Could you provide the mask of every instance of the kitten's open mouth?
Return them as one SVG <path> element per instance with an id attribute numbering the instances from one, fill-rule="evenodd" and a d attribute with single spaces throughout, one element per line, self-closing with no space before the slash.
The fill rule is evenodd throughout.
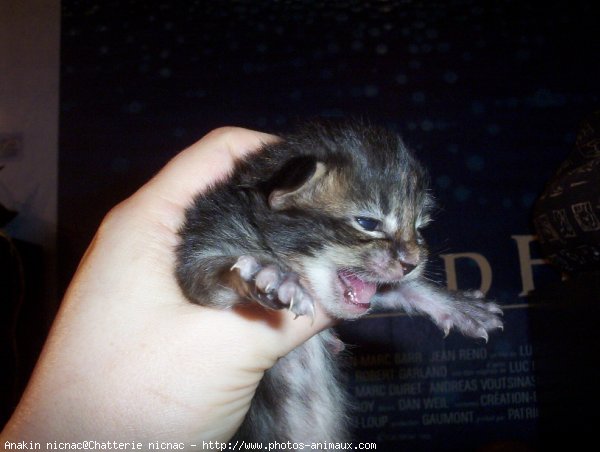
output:
<path id="1" fill-rule="evenodd" d="M 370 301 L 377 289 L 376 283 L 366 281 L 360 278 L 353 272 L 346 269 L 342 269 L 337 272 L 338 276 L 343 288 L 343 296 L 344 300 L 347 304 L 361 309 L 366 311 L 370 306 Z"/>

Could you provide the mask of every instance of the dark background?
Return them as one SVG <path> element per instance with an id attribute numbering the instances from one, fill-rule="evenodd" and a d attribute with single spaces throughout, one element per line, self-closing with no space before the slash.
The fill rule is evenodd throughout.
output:
<path id="1" fill-rule="evenodd" d="M 518 296 L 522 289 L 516 244 L 511 235 L 531 235 L 530 213 L 533 202 L 573 146 L 579 122 L 599 106 L 599 61 L 598 16 L 591 11 L 594 2 L 472 1 L 161 1 L 62 1 L 59 233 L 60 285 L 64 289 L 101 219 L 111 207 L 132 193 L 174 155 L 216 126 L 235 125 L 277 133 L 292 128 L 296 122 L 317 116 L 366 118 L 400 132 L 431 172 L 435 195 L 441 208 L 427 234 L 433 253 L 431 273 L 443 282 L 444 272 L 439 253 L 474 252 L 484 255 L 493 267 L 493 284 L 489 295 L 506 306 L 506 331 L 483 346 L 452 334 L 445 342 L 425 320 L 396 317 L 363 320 L 343 329 L 343 336 L 354 344 L 357 357 L 383 352 L 403 353 L 481 347 L 501 361 L 536 343 L 553 343 L 532 338 L 537 312 L 534 301 Z M 437 426 L 402 423 L 403 415 L 377 429 L 357 419 L 357 439 L 377 442 L 379 450 L 481 450 L 492 443 L 511 444 L 514 451 L 542 447 L 547 433 L 543 409 L 533 419 Z M 479 283 L 477 270 L 462 262 L 458 269 L 460 287 L 474 287 Z M 557 273 L 536 265 L 535 288 L 557 281 Z M 468 370 L 470 365 L 457 363 L 456 373 Z M 545 357 L 547 349 L 535 347 Z"/>
<path id="2" fill-rule="evenodd" d="M 151 176 L 168 158 L 216 126 L 237 125 L 274 132 L 289 128 L 296 120 L 317 115 L 366 117 L 399 130 L 431 168 L 437 196 L 446 213 L 460 211 L 458 232 L 474 222 L 483 231 L 489 226 L 525 231 L 531 203 L 572 145 L 579 122 L 598 105 L 598 54 L 597 23 L 589 2 L 457 1 L 440 2 L 372 1 L 288 1 L 274 2 L 238 1 L 185 2 L 99 1 L 63 1 L 60 156 L 60 217 L 73 251 L 65 254 L 64 281 L 68 279 L 76 260 L 105 212 Z M 477 234 L 468 241 L 487 242 L 486 234 Z"/>

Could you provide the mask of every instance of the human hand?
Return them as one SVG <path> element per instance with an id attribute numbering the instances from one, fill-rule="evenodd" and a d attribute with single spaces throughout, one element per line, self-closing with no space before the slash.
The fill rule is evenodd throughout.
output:
<path id="1" fill-rule="evenodd" d="M 192 197 L 229 173 L 235 160 L 275 137 L 243 129 L 225 128 L 215 130 L 177 156 L 150 181 L 106 216 L 82 260 L 66 294 L 30 383 L 15 413 L 2 434 L 2 441 L 35 440 L 173 441 L 191 443 L 206 440 L 224 441 L 230 438 L 241 423 L 264 371 L 272 366 L 276 360 L 319 331 L 331 325 L 331 320 L 317 307 L 314 322 L 286 311 L 266 312 L 250 308 L 244 312 L 212 309 L 190 303 L 182 296 L 174 277 L 175 249 L 178 239 L 177 232 Z"/>

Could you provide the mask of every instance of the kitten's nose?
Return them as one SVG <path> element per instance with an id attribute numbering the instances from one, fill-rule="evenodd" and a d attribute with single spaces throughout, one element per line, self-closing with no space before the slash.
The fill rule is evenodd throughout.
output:
<path id="1" fill-rule="evenodd" d="M 404 275 L 406 275 L 413 271 L 416 268 L 420 261 L 420 252 L 419 248 L 409 243 L 403 243 L 395 246 L 395 250 L 396 258 L 398 262 L 402 268 Z"/>

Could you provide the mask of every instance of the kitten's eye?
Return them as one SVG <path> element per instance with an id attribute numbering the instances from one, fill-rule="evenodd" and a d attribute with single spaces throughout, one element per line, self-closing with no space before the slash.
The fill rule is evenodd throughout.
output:
<path id="1" fill-rule="evenodd" d="M 379 220 L 373 218 L 365 217 L 355 217 L 356 222 L 366 231 L 371 232 L 376 231 L 379 227 L 381 223 Z"/>

